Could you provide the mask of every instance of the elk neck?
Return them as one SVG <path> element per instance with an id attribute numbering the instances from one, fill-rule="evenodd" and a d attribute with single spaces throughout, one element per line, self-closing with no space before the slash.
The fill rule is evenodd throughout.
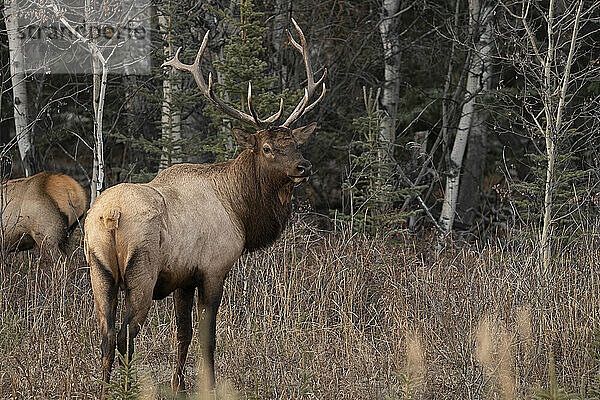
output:
<path id="1" fill-rule="evenodd" d="M 287 176 L 274 172 L 258 160 L 255 153 L 248 149 L 242 152 L 235 160 L 229 162 L 225 172 L 228 184 L 225 188 L 219 188 L 237 218 L 240 222 L 245 233 L 245 248 L 250 251 L 257 250 L 268 246 L 278 239 L 286 225 L 291 213 L 291 199 L 294 184 Z"/>

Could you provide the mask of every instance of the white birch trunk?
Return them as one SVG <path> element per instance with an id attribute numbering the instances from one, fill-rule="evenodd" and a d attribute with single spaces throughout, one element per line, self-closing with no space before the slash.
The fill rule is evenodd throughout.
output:
<path id="1" fill-rule="evenodd" d="M 103 113 L 105 101 L 108 69 L 108 60 L 113 53 L 115 48 L 106 58 L 94 41 L 84 36 L 72 26 L 70 22 L 63 16 L 55 3 L 48 8 L 53 11 L 58 20 L 80 41 L 85 44 L 92 57 L 93 75 L 93 97 L 92 101 L 94 110 L 94 128 L 93 132 L 94 140 L 94 152 L 90 199 L 90 207 L 94 204 L 95 200 L 103 188 L 105 167 L 103 149 Z M 87 12 L 92 9 L 89 0 L 86 0 L 85 4 L 86 16 L 85 14 L 86 21 L 89 20 Z"/>
<path id="2" fill-rule="evenodd" d="M 161 133 L 162 137 L 165 142 L 173 142 L 181 139 L 181 116 L 179 111 L 174 107 L 172 94 L 181 90 L 179 83 L 175 78 L 176 73 L 173 68 L 168 70 L 167 75 L 163 81 L 163 97 L 161 109 Z M 166 15 L 159 15 L 159 25 L 165 32 L 163 39 L 166 44 L 164 48 L 164 54 L 167 60 L 172 57 L 172 53 L 170 31 L 170 24 Z M 164 147 L 159 168 L 159 171 L 164 169 L 175 163 L 181 162 L 181 158 L 173 155 L 179 151 L 179 147 Z"/>
<path id="3" fill-rule="evenodd" d="M 562 133 L 562 121 L 570 78 L 570 72 L 573 60 L 578 35 L 580 18 L 582 13 L 583 0 L 579 1 L 572 32 L 569 52 L 560 83 L 560 93 L 553 125 L 547 121 L 552 121 L 552 112 L 554 95 L 558 86 L 553 85 L 551 74 L 551 64 L 555 58 L 554 51 L 553 33 L 554 25 L 554 1 L 550 0 L 548 18 L 548 47 L 546 60 L 544 65 L 546 89 L 546 95 L 544 107 L 547 117 L 546 128 L 544 132 L 546 147 L 547 162 L 543 216 L 543 223 L 540 241 L 544 271 L 549 271 L 552 255 L 552 214 L 556 148 L 555 141 L 558 134 Z"/>
<path id="4" fill-rule="evenodd" d="M 471 29 L 474 33 L 478 26 L 483 28 L 476 46 L 476 50 L 471 58 L 471 63 L 466 86 L 466 95 L 468 99 L 463 106 L 450 159 L 450 169 L 446 183 L 446 188 L 440 218 L 440 225 L 445 235 L 452 230 L 456 209 L 462 164 L 475 109 L 476 95 L 483 90 L 485 83 L 484 78 L 487 79 L 491 47 L 491 28 L 490 24 L 491 8 L 485 7 L 480 11 L 479 0 L 469 0 L 471 19 Z"/>
<path id="5" fill-rule="evenodd" d="M 102 117 L 104 102 L 104 95 L 106 83 L 106 61 L 92 38 L 87 40 L 86 43 L 91 54 L 93 71 L 92 80 L 92 101 L 94 112 L 94 120 L 93 131 L 94 143 L 92 173 L 92 178 L 90 186 L 90 208 L 103 188 L 104 178 L 103 134 Z M 85 16 L 87 22 L 90 18 L 88 13 L 92 8 L 90 0 L 86 0 Z M 70 24 L 63 19 L 62 22 L 69 28 Z"/>
<path id="6" fill-rule="evenodd" d="M 103 130 L 103 113 L 107 81 L 108 66 L 106 59 L 94 41 L 85 37 L 71 25 L 71 24 L 60 12 L 55 3 L 51 7 L 60 22 L 76 37 L 87 47 L 92 59 L 93 75 L 93 95 L 92 102 L 94 110 L 94 123 L 93 132 L 94 140 L 93 163 L 92 178 L 90 186 L 90 207 L 94 204 L 95 200 L 103 188 L 104 178 Z M 87 12 L 92 9 L 89 0 L 86 0 L 85 5 L 86 14 L 85 17 L 87 22 L 89 19 Z"/>
<path id="7" fill-rule="evenodd" d="M 400 80 L 399 39 L 395 30 L 397 18 L 396 14 L 399 8 L 399 0 L 383 0 L 382 11 L 382 21 L 379 27 L 384 53 L 384 81 L 381 99 L 381 104 L 385 112 L 385 115 L 381 124 L 381 131 L 379 136 L 379 140 L 382 147 L 380 151 L 379 156 L 381 162 L 389 161 L 392 157 L 393 153 L 393 147 L 395 140 L 395 130 L 397 115 L 397 109 L 399 97 Z"/>
<path id="8" fill-rule="evenodd" d="M 94 153 L 90 200 L 90 207 L 103 189 L 105 165 L 104 167 L 103 141 L 103 114 L 105 95 L 107 80 L 107 66 L 105 61 L 103 62 L 93 55 L 93 94 L 94 116 Z"/>
<path id="9" fill-rule="evenodd" d="M 13 109 L 15 124 L 15 133 L 22 162 L 24 171 L 26 176 L 30 176 L 34 174 L 34 149 L 32 144 L 30 127 L 28 125 L 28 101 L 24 68 L 24 59 L 22 41 L 18 32 L 18 20 L 16 0 L 7 0 L 5 3 L 5 21 L 8 35 L 9 45 L 11 80 L 13 92 Z"/>
<path id="10" fill-rule="evenodd" d="M 176 110 L 173 104 L 173 93 L 180 90 L 180 86 L 174 76 L 175 73 L 172 69 L 167 72 L 168 76 L 163 81 L 163 97 L 161 111 L 161 126 L 163 141 L 172 142 L 181 139 L 181 121 L 180 112 Z M 164 147 L 159 170 L 162 170 L 173 164 L 181 162 L 181 158 L 176 155 L 180 149 L 177 145 L 173 147 Z"/>

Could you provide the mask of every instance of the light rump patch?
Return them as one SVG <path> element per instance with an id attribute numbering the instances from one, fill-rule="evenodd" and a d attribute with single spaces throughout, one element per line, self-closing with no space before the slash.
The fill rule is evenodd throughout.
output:
<path id="1" fill-rule="evenodd" d="M 4 229 L 2 233 L 4 243 L 9 251 L 19 251 L 31 249 L 36 245 L 40 247 L 44 246 L 48 250 L 58 250 L 64 255 L 66 251 L 67 237 L 87 210 L 87 197 L 83 188 L 72 178 L 63 174 L 45 171 L 30 177 L 10 180 L 5 184 L 6 190 L 5 206 L 1 216 Z"/>

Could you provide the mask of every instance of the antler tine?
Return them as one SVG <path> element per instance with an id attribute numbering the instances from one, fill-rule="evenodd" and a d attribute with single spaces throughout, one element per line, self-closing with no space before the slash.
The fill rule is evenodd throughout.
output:
<path id="1" fill-rule="evenodd" d="M 225 113 L 231 117 L 260 129 L 266 127 L 267 124 L 256 117 L 249 115 L 230 106 L 218 98 L 212 91 L 212 74 L 209 74 L 209 84 L 207 86 L 200 68 L 201 60 L 207 44 L 210 31 L 207 31 L 205 35 L 200 48 L 197 54 L 193 64 L 184 64 L 179 59 L 180 48 L 176 51 L 175 58 L 163 63 L 162 67 L 170 66 L 176 69 L 189 72 L 194 78 L 200 90 L 205 96 L 209 100 L 218 107 Z"/>
<path id="2" fill-rule="evenodd" d="M 322 76 L 316 83 L 314 80 L 314 76 L 308 52 L 308 48 L 305 36 L 302 30 L 293 17 L 292 22 L 300 38 L 300 44 L 295 40 L 289 30 L 286 30 L 290 43 L 294 48 L 302 54 L 305 66 L 307 77 L 307 87 L 305 90 L 305 96 L 297 106 L 282 126 L 288 126 L 305 113 L 311 110 L 323 99 L 326 92 L 326 89 L 324 81 L 327 74 L 327 69 L 325 68 Z M 318 85 L 324 85 L 320 97 L 307 107 L 308 100 L 315 90 Z"/>
<path id="3" fill-rule="evenodd" d="M 264 120 L 265 123 L 270 124 L 274 122 L 278 119 L 279 119 L 283 111 L 283 107 L 284 103 L 283 98 L 280 99 L 280 104 L 278 112 L 274 114 L 270 117 Z"/>
<path id="4" fill-rule="evenodd" d="M 252 101 L 252 92 L 251 81 L 248 84 L 248 107 L 253 117 L 255 118 L 256 122 L 264 126 L 268 125 L 274 122 L 280 117 L 283 110 L 283 99 L 280 99 L 280 103 L 279 110 L 275 113 L 267 118 L 263 120 L 258 118 L 258 114 L 254 108 Z"/>
<path id="5" fill-rule="evenodd" d="M 300 52 L 302 53 L 303 51 L 303 49 L 301 45 L 297 43 L 293 37 L 288 29 L 286 29 L 286 33 L 290 42 L 290 44 L 294 47 Z M 293 18 L 292 19 L 293 21 Z"/>
<path id="6" fill-rule="evenodd" d="M 308 90 L 306 87 L 304 90 L 304 95 L 302 99 L 297 105 L 293 111 L 290 115 L 282 125 L 284 127 L 289 127 L 289 125 L 297 119 L 303 114 L 307 104 L 308 104 L 309 95 Z"/>
<path id="7" fill-rule="evenodd" d="M 207 91 L 209 99 L 213 100 L 212 99 L 213 95 L 212 91 L 212 87 L 213 83 L 212 73 L 209 73 L 208 82 L 208 86 Z"/>
<path id="8" fill-rule="evenodd" d="M 311 111 L 324 97 L 326 93 L 326 86 L 324 82 L 322 84 L 322 91 L 319 97 L 313 103 L 306 107 L 303 113 L 307 113 Z"/>
<path id="9" fill-rule="evenodd" d="M 171 60 L 163 62 L 163 63 L 161 66 L 161 68 L 163 68 L 167 66 L 171 66 L 175 68 L 175 65 L 182 66 L 186 66 L 180 62 L 179 59 L 179 54 L 181 50 L 181 47 L 180 47 L 178 48 L 177 49 L 175 55 Z"/>
<path id="10" fill-rule="evenodd" d="M 208 30 L 205 34 L 199 50 L 194 61 L 194 65 L 199 69 L 202 57 L 202 56 L 207 45 L 210 32 L 210 30 Z"/>
<path id="11" fill-rule="evenodd" d="M 304 34 L 302 30 L 293 17 L 291 20 L 295 28 L 299 35 L 300 39 L 300 44 L 294 40 L 289 30 L 285 30 L 292 45 L 292 46 L 302 54 L 304 60 L 307 77 L 307 84 L 309 91 L 309 95 L 313 96 L 312 95 L 316 87 L 322 82 L 326 75 L 326 71 L 318 82 L 315 82 L 312 68 L 310 58 L 309 58 L 307 42 Z"/>
<path id="12" fill-rule="evenodd" d="M 259 121 L 258 115 L 257 113 L 253 106 L 252 101 L 252 88 L 251 81 L 249 81 L 248 84 L 248 88 L 247 99 L 248 109 L 249 109 L 252 116 L 257 124 Z"/>

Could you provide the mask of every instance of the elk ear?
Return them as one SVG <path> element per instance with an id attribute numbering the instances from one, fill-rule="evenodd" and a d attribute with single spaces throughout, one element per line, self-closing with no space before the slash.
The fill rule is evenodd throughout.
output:
<path id="1" fill-rule="evenodd" d="M 245 148 L 254 148 L 256 143 L 256 138 L 254 134 L 248 132 L 241 128 L 234 127 L 232 131 L 236 141 L 239 145 Z"/>
<path id="2" fill-rule="evenodd" d="M 292 136 L 297 140 L 298 144 L 302 144 L 308 139 L 315 129 L 318 123 L 314 122 L 310 124 L 303 127 L 297 128 L 292 131 Z"/>

